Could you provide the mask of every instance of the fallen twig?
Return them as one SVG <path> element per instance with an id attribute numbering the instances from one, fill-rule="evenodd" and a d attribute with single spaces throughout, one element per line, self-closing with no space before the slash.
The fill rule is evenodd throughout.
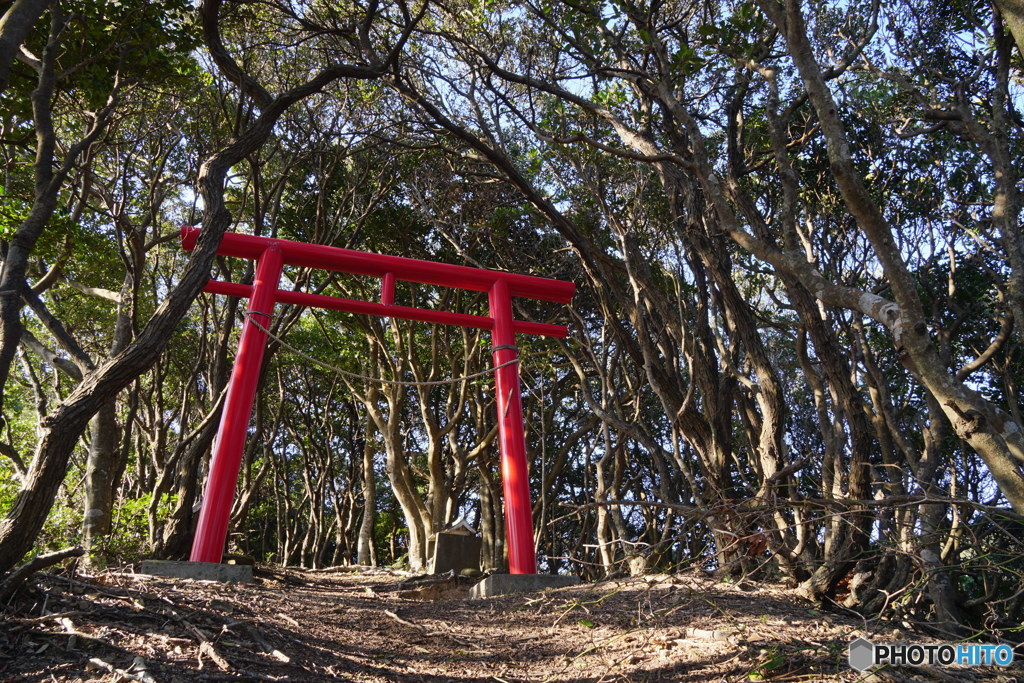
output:
<path id="1" fill-rule="evenodd" d="M 65 634 L 71 637 L 72 639 L 77 638 L 121 649 L 114 645 L 99 637 L 88 634 L 79 630 L 71 619 L 63 616 L 58 620 L 65 630 Z M 67 649 L 73 649 L 71 645 Z"/>
<path id="2" fill-rule="evenodd" d="M 322 568 L 306 569 L 303 571 L 310 573 L 360 573 L 374 568 L 368 565 L 339 565 Z"/>
<path id="3" fill-rule="evenodd" d="M 145 669 L 145 660 L 140 657 L 136 657 L 131 668 L 138 669 L 138 673 L 134 673 L 129 670 L 121 669 L 97 657 L 93 657 L 88 660 L 90 664 L 122 678 L 143 683 L 157 683 L 155 679 Z"/>
<path id="4" fill-rule="evenodd" d="M 210 638 L 207 634 L 191 623 L 183 618 L 179 617 L 174 618 L 199 641 L 199 650 L 197 654 L 198 666 L 201 670 L 203 663 L 202 659 L 204 654 L 211 660 L 223 671 L 227 671 L 231 670 L 230 664 L 216 651 Z"/>
<path id="5" fill-rule="evenodd" d="M 268 654 L 283 663 L 289 663 L 291 658 L 276 648 L 275 648 L 265 639 L 256 626 L 245 622 L 243 625 L 250 636 L 263 652 Z"/>
<path id="6" fill-rule="evenodd" d="M 402 618 L 395 613 L 389 610 L 384 610 L 384 614 L 385 614 L 399 623 L 406 626 L 414 628 L 418 630 L 424 630 L 424 627 L 408 621 Z"/>
<path id="7" fill-rule="evenodd" d="M 46 577 L 55 582 L 79 587 L 87 590 L 111 597 L 126 600 L 132 599 L 132 595 L 130 591 L 116 586 L 106 585 L 84 581 L 65 576 L 48 573 L 39 571 L 39 576 Z"/>
<path id="8" fill-rule="evenodd" d="M 275 615 L 287 621 L 292 626 L 297 628 L 301 628 L 300 623 L 292 617 L 282 612 L 280 612 Z"/>
<path id="9" fill-rule="evenodd" d="M 33 574 L 38 571 L 58 563 L 70 557 L 78 557 L 84 555 L 84 550 L 80 545 L 51 553 L 37 556 L 14 571 L 0 584 L 0 602 L 4 601 Z"/>
<path id="10" fill-rule="evenodd" d="M 73 610 L 71 611 L 47 614 L 38 617 L 26 618 L 10 618 L 9 622 L 12 626 L 19 627 L 25 627 L 36 624 L 43 623 L 50 620 L 59 619 L 74 616 L 79 616 L 85 613 L 79 610 Z"/>
<path id="11" fill-rule="evenodd" d="M 205 655 L 210 659 L 223 671 L 228 671 L 232 668 L 224 658 L 219 655 L 210 641 L 205 640 L 200 643 L 198 659 L 200 668 L 202 668 L 202 656 Z"/>
<path id="12" fill-rule="evenodd" d="M 462 639 L 456 637 L 450 633 L 446 633 L 433 630 L 421 625 L 419 625 L 404 619 L 391 610 L 383 610 L 384 614 L 401 624 L 415 629 L 426 636 L 445 638 L 465 647 L 474 648 L 474 644 Z"/>

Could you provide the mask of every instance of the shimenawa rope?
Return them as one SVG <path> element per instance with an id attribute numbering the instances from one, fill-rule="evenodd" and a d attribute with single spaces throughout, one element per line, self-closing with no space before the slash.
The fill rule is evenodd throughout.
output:
<path id="1" fill-rule="evenodd" d="M 268 320 L 272 317 L 267 313 L 247 311 L 244 315 L 248 321 L 293 353 L 321 367 L 347 377 L 373 382 L 395 385 L 418 386 L 432 386 L 450 384 L 466 381 L 484 376 L 494 371 L 521 362 L 518 358 L 506 362 L 489 369 L 461 377 L 429 381 L 412 381 L 392 380 L 367 376 L 345 370 L 318 359 L 295 347 L 271 331 L 252 316 L 257 315 L 265 316 Z M 514 345 L 502 345 L 491 350 L 509 349 L 518 350 Z"/>

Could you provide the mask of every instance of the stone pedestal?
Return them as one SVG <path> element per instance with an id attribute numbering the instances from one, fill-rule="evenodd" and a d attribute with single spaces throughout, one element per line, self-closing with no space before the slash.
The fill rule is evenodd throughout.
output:
<path id="1" fill-rule="evenodd" d="M 471 598 L 482 598 L 505 594 L 541 591 L 550 588 L 559 588 L 580 584 L 580 579 L 575 576 L 540 574 L 494 574 L 473 586 L 470 593 Z"/>
<path id="2" fill-rule="evenodd" d="M 253 567 L 249 565 L 232 565 L 216 563 L 180 561 L 147 560 L 143 562 L 139 573 L 154 576 L 172 578 L 182 578 L 224 582 L 253 583 Z"/>

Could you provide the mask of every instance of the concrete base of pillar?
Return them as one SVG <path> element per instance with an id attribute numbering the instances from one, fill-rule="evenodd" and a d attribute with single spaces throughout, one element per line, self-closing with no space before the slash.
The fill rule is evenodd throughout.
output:
<path id="1" fill-rule="evenodd" d="M 578 577 L 574 576 L 542 574 L 495 574 L 488 577 L 473 586 L 470 593 L 471 598 L 482 598 L 505 594 L 541 591 L 550 588 L 559 588 L 575 585 L 580 582 Z"/>
<path id="2" fill-rule="evenodd" d="M 181 561 L 145 560 L 139 573 L 154 576 L 172 578 L 181 578 L 222 582 L 253 583 L 253 567 L 248 565 L 231 565 L 216 563 Z"/>

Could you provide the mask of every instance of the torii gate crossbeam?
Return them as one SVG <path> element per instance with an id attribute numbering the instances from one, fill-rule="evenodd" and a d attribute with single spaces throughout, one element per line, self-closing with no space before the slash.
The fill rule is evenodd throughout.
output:
<path id="1" fill-rule="evenodd" d="M 255 315 L 270 321 L 276 302 L 490 330 L 492 335 L 501 463 L 510 571 L 514 574 L 535 574 L 536 568 L 525 442 L 515 335 L 519 333 L 566 338 L 565 326 L 514 320 L 512 296 L 569 304 L 576 288 L 573 283 L 530 276 L 234 233 L 226 233 L 216 253 L 257 261 L 253 286 L 210 280 L 204 292 L 249 298 L 249 306 L 227 392 L 190 559 L 199 562 L 221 562 L 233 499 L 267 337 L 266 332 L 249 318 Z M 377 303 L 277 289 L 284 265 L 302 266 L 381 278 L 381 301 Z M 395 282 L 399 280 L 488 293 L 490 317 L 394 305 Z M 194 249 L 200 230 L 186 226 L 181 229 L 182 247 L 188 251 Z"/>

